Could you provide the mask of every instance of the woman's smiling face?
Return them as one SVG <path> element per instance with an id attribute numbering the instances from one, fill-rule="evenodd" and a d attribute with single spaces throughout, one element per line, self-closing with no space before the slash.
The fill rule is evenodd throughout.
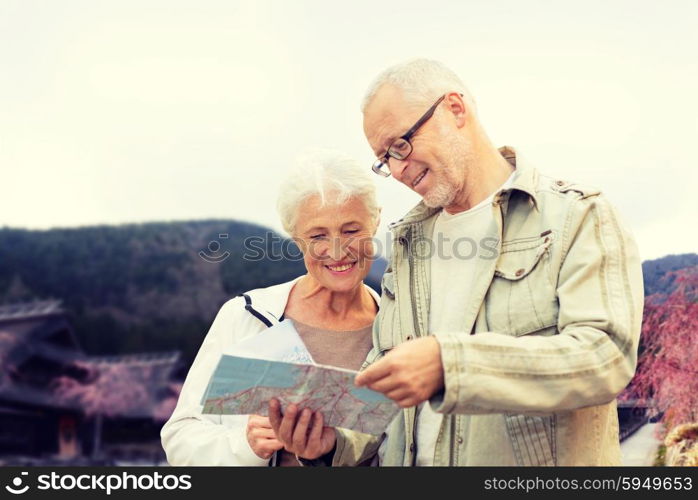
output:
<path id="1" fill-rule="evenodd" d="M 332 203 L 332 193 L 326 195 L 330 202 L 322 205 L 319 195 L 309 196 L 299 204 L 295 227 L 294 238 L 303 253 L 305 266 L 309 274 L 324 287 L 333 291 L 350 291 L 361 283 L 369 272 L 374 254 L 374 247 L 372 239 L 376 230 L 376 220 L 359 197 L 352 197 L 342 204 Z"/>

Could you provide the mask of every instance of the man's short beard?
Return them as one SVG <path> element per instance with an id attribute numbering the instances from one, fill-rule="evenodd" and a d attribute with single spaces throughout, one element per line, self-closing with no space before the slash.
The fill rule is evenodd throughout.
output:
<path id="1" fill-rule="evenodd" d="M 452 204 L 457 197 L 460 183 L 456 173 L 461 170 L 457 165 L 463 165 L 466 170 L 473 164 L 472 153 L 468 150 L 464 144 L 456 140 L 452 139 L 448 146 L 448 154 L 447 163 L 444 163 L 439 171 L 440 178 L 429 192 L 423 196 L 423 201 L 425 205 L 431 208 L 439 208 L 446 207 Z M 448 132 L 444 130 L 440 133 L 449 138 Z"/>
<path id="2" fill-rule="evenodd" d="M 424 195 L 423 201 L 426 206 L 432 208 L 439 208 L 450 205 L 455 199 L 457 191 L 455 187 L 450 183 L 450 179 L 443 179 Z"/>

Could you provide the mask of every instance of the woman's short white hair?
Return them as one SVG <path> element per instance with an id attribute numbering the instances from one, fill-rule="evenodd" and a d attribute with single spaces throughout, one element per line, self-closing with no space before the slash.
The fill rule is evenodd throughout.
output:
<path id="1" fill-rule="evenodd" d="M 412 105 L 430 106 L 440 96 L 449 92 L 456 92 L 461 93 L 473 112 L 475 111 L 475 102 L 467 88 L 460 78 L 450 69 L 440 62 L 433 60 L 420 58 L 407 61 L 390 67 L 380 73 L 369 86 L 362 101 L 361 111 L 365 112 L 367 107 L 383 85 L 389 84 L 401 89 L 407 102 Z"/>
<path id="2" fill-rule="evenodd" d="M 323 206 L 329 204 L 341 204 L 354 197 L 361 199 L 370 213 L 374 214 L 372 222 L 376 224 L 378 220 L 379 210 L 377 203 L 375 183 L 368 167 L 361 165 L 347 154 L 327 149 L 314 149 L 304 153 L 297 158 L 290 172 L 282 182 L 277 202 L 277 207 L 284 230 L 293 236 L 300 204 L 308 197 L 318 195 Z"/>

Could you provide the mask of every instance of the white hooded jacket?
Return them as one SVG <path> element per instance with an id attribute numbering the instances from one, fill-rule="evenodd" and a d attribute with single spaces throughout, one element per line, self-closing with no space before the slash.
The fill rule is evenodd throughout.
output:
<path id="1" fill-rule="evenodd" d="M 161 440 L 169 465 L 180 466 L 267 466 L 270 460 L 261 458 L 254 453 L 246 438 L 247 415 L 218 415 L 202 414 L 201 398 L 213 372 L 223 354 L 232 354 L 231 349 L 235 343 L 263 332 L 267 327 L 278 323 L 283 315 L 292 287 L 301 277 L 288 282 L 247 292 L 248 304 L 242 295 L 229 300 L 221 307 L 192 364 L 181 391 L 175 410 L 161 430 Z M 375 291 L 367 287 L 378 304 L 380 298 Z"/>

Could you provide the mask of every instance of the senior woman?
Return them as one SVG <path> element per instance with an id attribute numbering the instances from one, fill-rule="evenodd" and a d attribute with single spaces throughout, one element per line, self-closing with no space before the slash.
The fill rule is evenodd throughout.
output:
<path id="1" fill-rule="evenodd" d="M 162 444 L 171 465 L 268 465 L 273 458 L 274 465 L 291 466 L 299 465 L 294 455 L 282 449 L 283 445 L 277 440 L 267 417 L 202 414 L 200 400 L 214 369 L 222 354 L 227 354 L 235 343 L 255 335 L 264 335 L 264 329 L 283 318 L 290 318 L 316 363 L 358 370 L 372 346 L 371 329 L 378 307 L 379 296 L 363 283 L 371 265 L 373 253 L 372 239 L 377 229 L 379 214 L 373 181 L 366 170 L 353 160 L 342 154 L 325 150 L 306 155 L 283 182 L 277 204 L 284 229 L 294 238 L 302 252 L 307 273 L 289 282 L 247 292 L 247 297 L 237 297 L 226 302 L 219 311 L 189 371 L 173 414 L 161 431 Z"/>

